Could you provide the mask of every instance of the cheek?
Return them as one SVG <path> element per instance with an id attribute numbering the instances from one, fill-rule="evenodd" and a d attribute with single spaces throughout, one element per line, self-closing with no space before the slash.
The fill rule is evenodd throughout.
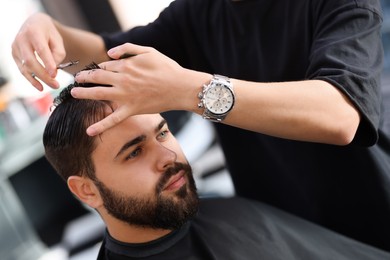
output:
<path id="1" fill-rule="evenodd" d="M 111 165 L 109 176 L 105 176 L 105 180 L 106 185 L 118 191 L 128 195 L 140 196 L 150 194 L 154 194 L 158 180 L 158 174 L 153 174 L 150 168 L 144 167 L 134 167 L 118 166 L 112 167 Z"/>
<path id="2" fill-rule="evenodd" d="M 158 180 L 159 179 L 155 178 L 151 175 L 129 173 L 133 176 L 125 178 L 127 177 L 125 177 L 121 180 L 120 184 L 122 187 L 123 191 L 129 194 L 137 195 L 154 194 Z"/>

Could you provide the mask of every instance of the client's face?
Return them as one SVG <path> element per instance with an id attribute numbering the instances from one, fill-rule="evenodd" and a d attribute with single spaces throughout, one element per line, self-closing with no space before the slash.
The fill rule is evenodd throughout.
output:
<path id="1" fill-rule="evenodd" d="M 153 115 L 140 115 L 131 117 L 118 125 L 104 132 L 101 136 L 96 138 L 97 147 L 92 156 L 95 167 L 97 180 L 95 184 L 99 190 L 105 210 L 114 217 L 131 225 L 163 229 L 177 229 L 196 213 L 198 204 L 196 189 L 191 169 L 177 141 L 169 131 L 166 121 L 158 114 Z"/>

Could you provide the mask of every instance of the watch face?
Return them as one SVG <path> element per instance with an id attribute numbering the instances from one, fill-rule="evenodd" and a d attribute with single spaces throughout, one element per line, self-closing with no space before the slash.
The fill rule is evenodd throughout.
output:
<path id="1" fill-rule="evenodd" d="M 204 103 L 205 106 L 211 113 L 216 114 L 224 114 L 231 110 L 233 106 L 234 102 L 234 96 L 231 89 L 224 85 L 220 83 L 216 83 L 208 89 L 204 95 L 205 105 Z"/>

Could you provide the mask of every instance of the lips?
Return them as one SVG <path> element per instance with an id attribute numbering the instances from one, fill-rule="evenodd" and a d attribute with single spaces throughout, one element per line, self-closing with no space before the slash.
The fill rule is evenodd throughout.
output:
<path id="1" fill-rule="evenodd" d="M 175 190 L 183 186 L 186 182 L 183 169 L 176 174 L 171 177 L 167 184 L 164 188 L 163 190 Z"/>

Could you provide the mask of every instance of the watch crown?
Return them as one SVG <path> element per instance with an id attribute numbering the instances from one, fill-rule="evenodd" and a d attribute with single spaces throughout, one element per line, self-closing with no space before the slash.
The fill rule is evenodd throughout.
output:
<path id="1" fill-rule="evenodd" d="M 203 108 L 204 106 L 203 102 L 199 102 L 201 103 L 198 103 L 198 108 Z"/>

